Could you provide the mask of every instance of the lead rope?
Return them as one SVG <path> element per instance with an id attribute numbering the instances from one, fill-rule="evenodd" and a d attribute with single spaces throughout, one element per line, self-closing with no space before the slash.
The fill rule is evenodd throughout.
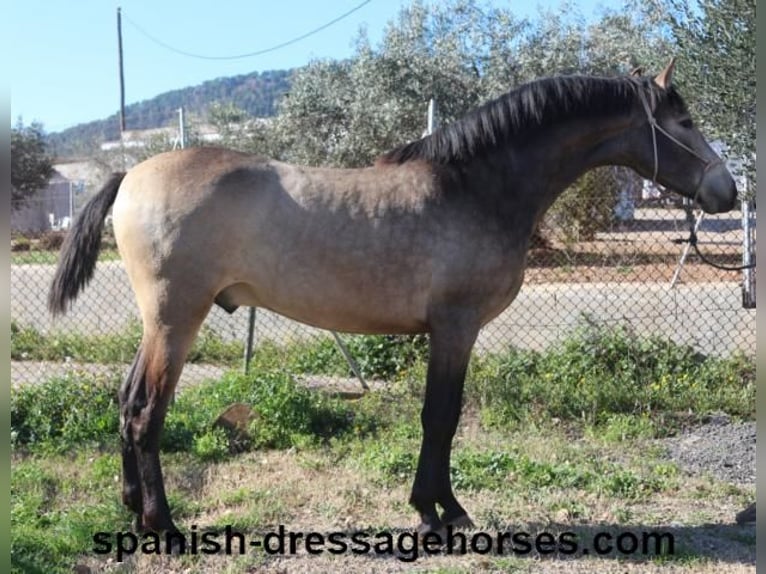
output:
<path id="1" fill-rule="evenodd" d="M 684 207 L 686 214 L 686 219 L 689 225 L 690 231 L 688 239 L 680 238 L 672 240 L 675 244 L 688 243 L 693 247 L 695 252 L 702 262 L 720 270 L 727 271 L 740 271 L 755 268 L 756 264 L 755 255 L 753 257 L 753 263 L 747 265 L 731 266 L 722 265 L 709 260 L 700 250 L 698 246 L 698 240 L 696 232 L 692 204 L 687 202 Z"/>
<path id="2" fill-rule="evenodd" d="M 711 167 L 723 162 L 720 158 L 710 161 L 705 160 L 700 154 L 677 139 L 659 125 L 653 115 L 643 90 L 639 89 L 639 95 L 651 128 L 653 148 L 654 167 L 652 181 L 656 186 L 659 165 L 656 133 L 658 130 L 670 140 L 705 163 L 704 169 L 700 179 L 700 184 L 705 174 Z M 699 250 L 692 205 L 697 199 L 700 187 L 699 183 L 692 202 L 685 202 L 686 219 L 690 230 L 688 239 L 676 239 L 672 240 L 675 244 L 688 243 L 693 247 L 695 252 L 700 259 L 704 263 L 720 270 L 729 271 L 740 271 L 755 268 L 756 264 L 755 257 L 752 264 L 736 266 L 727 266 L 715 263 L 708 258 Z"/>

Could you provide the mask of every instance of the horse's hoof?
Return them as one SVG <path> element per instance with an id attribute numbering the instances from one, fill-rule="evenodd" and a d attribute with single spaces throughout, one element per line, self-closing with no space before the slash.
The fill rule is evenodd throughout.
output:
<path id="1" fill-rule="evenodd" d="M 748 507 L 736 515 L 736 524 L 744 524 L 751 523 L 756 521 L 756 503 L 754 502 Z"/>
<path id="2" fill-rule="evenodd" d="M 456 529 L 474 529 L 475 525 L 467 514 L 463 514 L 456 517 L 450 519 L 443 516 L 442 519 L 443 523 Z"/>
<path id="3" fill-rule="evenodd" d="M 446 536 L 446 529 L 444 525 L 440 522 L 436 524 L 430 524 L 425 522 L 421 522 L 417 529 L 417 533 L 418 537 L 422 539 L 425 535 L 434 533 L 439 536 L 440 540 L 445 540 Z"/>
<path id="4" fill-rule="evenodd" d="M 143 521 L 140 515 L 136 514 L 133 519 L 132 524 L 132 528 L 134 533 L 140 533 L 144 531 Z"/>
<path id="5" fill-rule="evenodd" d="M 173 556 L 178 556 L 183 554 L 185 549 L 183 548 L 181 540 L 183 539 L 183 536 L 173 536 L 170 545 L 170 554 Z M 173 534 L 180 533 L 180 531 L 172 531 Z"/>

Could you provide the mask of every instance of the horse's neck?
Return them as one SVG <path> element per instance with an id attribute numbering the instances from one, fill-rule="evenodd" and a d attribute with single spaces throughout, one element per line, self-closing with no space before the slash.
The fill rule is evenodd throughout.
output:
<path id="1" fill-rule="evenodd" d="M 499 190 L 507 199 L 510 204 L 521 203 L 531 208 L 539 219 L 562 193 L 581 176 L 591 169 L 606 165 L 625 165 L 625 151 L 620 135 L 628 126 L 631 119 L 627 118 L 608 118 L 586 122 L 582 120 L 551 128 L 548 133 L 536 135 L 532 146 L 514 143 L 506 151 L 506 157 L 511 156 L 512 161 L 495 161 L 496 168 L 507 172 L 495 180 L 512 189 Z M 508 205 L 510 210 L 514 210 L 514 205 Z"/>

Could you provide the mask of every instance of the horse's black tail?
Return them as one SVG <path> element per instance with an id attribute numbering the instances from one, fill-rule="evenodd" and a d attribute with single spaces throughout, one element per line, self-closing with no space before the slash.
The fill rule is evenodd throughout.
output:
<path id="1" fill-rule="evenodd" d="M 48 296 L 48 308 L 54 316 L 65 313 L 68 305 L 90 281 L 93 275 L 101 244 L 101 237 L 105 218 L 117 195 L 120 184 L 125 176 L 125 172 L 113 173 L 107 183 L 86 205 L 76 221 L 67 234 L 61 249 L 58 266 Z"/>

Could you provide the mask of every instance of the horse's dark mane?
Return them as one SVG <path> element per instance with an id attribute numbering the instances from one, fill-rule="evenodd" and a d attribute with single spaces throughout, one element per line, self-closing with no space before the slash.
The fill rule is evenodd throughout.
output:
<path id="1" fill-rule="evenodd" d="M 638 90 L 645 90 L 652 101 L 669 98 L 675 106 L 685 106 L 674 88 L 662 90 L 647 77 L 640 78 L 631 76 L 612 78 L 585 76 L 560 76 L 538 80 L 524 85 L 478 107 L 462 118 L 421 139 L 400 146 L 382 155 L 378 162 L 397 164 L 415 160 L 424 160 L 444 164 L 462 161 L 493 149 L 515 137 L 527 135 L 565 119 L 599 117 L 612 113 L 623 113 L 633 108 Z"/>

